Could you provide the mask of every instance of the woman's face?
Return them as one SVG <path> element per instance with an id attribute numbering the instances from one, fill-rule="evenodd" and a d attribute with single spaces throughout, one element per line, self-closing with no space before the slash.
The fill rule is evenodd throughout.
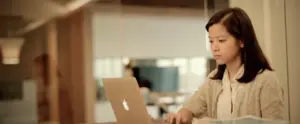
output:
<path id="1" fill-rule="evenodd" d="M 235 37 L 234 37 L 227 31 L 226 27 L 221 24 L 218 23 L 213 25 L 209 28 L 208 34 L 209 32 L 210 46 L 211 50 L 213 55 L 215 59 L 218 64 L 227 64 L 235 60 L 239 57 L 240 57 L 240 48 L 243 48 L 244 46 L 244 45 L 241 41 L 237 41 Z"/>

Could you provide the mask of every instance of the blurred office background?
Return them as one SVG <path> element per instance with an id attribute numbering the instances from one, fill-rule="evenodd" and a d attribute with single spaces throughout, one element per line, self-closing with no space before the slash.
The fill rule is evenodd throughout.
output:
<path id="1" fill-rule="evenodd" d="M 299 44 L 297 36 L 300 28 L 298 23 L 300 19 L 299 12 L 300 2 L 296 0 L 1 0 L 0 5 L 0 62 L 0 81 L 2 85 L 0 89 L 0 124 L 29 124 L 36 123 L 38 119 L 39 95 L 46 92 L 50 108 L 48 121 L 66 123 L 98 123 L 115 121 L 115 117 L 109 101 L 105 97 L 105 93 L 102 82 L 102 78 L 134 76 L 138 79 L 149 115 L 156 119 L 162 118 L 166 112 L 176 112 L 182 105 L 202 84 L 207 74 L 217 66 L 212 58 L 209 50 L 208 37 L 204 27 L 210 16 L 215 12 L 224 8 L 237 6 L 243 8 L 251 18 L 258 36 L 259 42 L 277 74 L 284 87 L 285 93 L 286 119 L 290 120 L 292 124 L 300 123 L 300 100 L 298 96 L 300 86 L 298 69 L 300 71 L 298 50 Z M 43 56 L 45 53 L 49 56 L 45 63 L 47 67 L 43 76 L 34 60 L 39 56 Z M 49 87 L 45 89 L 39 85 L 41 80 L 49 82 Z"/>
<path id="2" fill-rule="evenodd" d="M 114 115 L 110 104 L 105 98 L 104 89 L 101 80 L 102 78 L 117 77 L 124 77 L 127 70 L 126 66 L 129 66 L 135 74 L 131 76 L 137 77 L 139 83 L 143 83 L 139 78 L 147 81 L 151 86 L 144 96 L 149 114 L 155 119 L 161 119 L 166 112 L 176 112 L 190 95 L 197 90 L 204 80 L 207 75 L 215 66 L 208 48 L 207 34 L 204 27 L 210 15 L 219 9 L 225 8 L 229 6 L 228 0 L 203 1 L 205 0 L 192 1 L 176 1 L 172 2 L 162 1 L 134 1 L 125 0 L 121 1 L 113 1 L 93 6 L 95 11 L 92 22 L 94 51 L 94 75 L 97 81 L 97 85 L 99 88 L 97 93 L 98 98 L 96 106 L 95 117 L 105 117 L 103 118 L 96 118 L 97 122 L 115 121 Z"/>

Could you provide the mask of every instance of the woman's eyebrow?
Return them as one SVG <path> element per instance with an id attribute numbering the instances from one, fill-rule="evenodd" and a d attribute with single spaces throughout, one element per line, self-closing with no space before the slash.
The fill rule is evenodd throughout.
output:
<path id="1" fill-rule="evenodd" d="M 223 37 L 227 38 L 229 36 L 225 35 L 221 35 L 213 37 L 209 36 L 210 39 Z"/>

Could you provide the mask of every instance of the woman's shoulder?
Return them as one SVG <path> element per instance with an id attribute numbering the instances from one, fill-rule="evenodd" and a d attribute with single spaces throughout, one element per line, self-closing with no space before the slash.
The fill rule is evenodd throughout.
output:
<path id="1" fill-rule="evenodd" d="M 273 80 L 273 81 L 277 80 L 277 76 L 275 71 L 267 70 L 266 68 L 266 70 L 259 72 L 254 80 L 264 81 L 268 81 Z"/>
<path id="2" fill-rule="evenodd" d="M 282 87 L 282 84 L 279 82 L 275 71 L 267 70 L 265 70 L 261 72 L 256 76 L 257 77 L 253 80 L 257 83 L 261 83 L 262 86 L 275 87 Z"/>

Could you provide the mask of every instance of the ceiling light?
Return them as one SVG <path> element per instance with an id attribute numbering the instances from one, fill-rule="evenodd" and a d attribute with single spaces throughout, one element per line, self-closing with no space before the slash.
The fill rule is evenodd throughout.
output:
<path id="1" fill-rule="evenodd" d="M 19 64 L 20 60 L 20 52 L 22 47 L 24 43 L 24 39 L 22 38 L 0 38 L 0 45 L 2 52 L 1 50 L 2 56 L 2 63 L 8 65 L 10 65 Z"/>

